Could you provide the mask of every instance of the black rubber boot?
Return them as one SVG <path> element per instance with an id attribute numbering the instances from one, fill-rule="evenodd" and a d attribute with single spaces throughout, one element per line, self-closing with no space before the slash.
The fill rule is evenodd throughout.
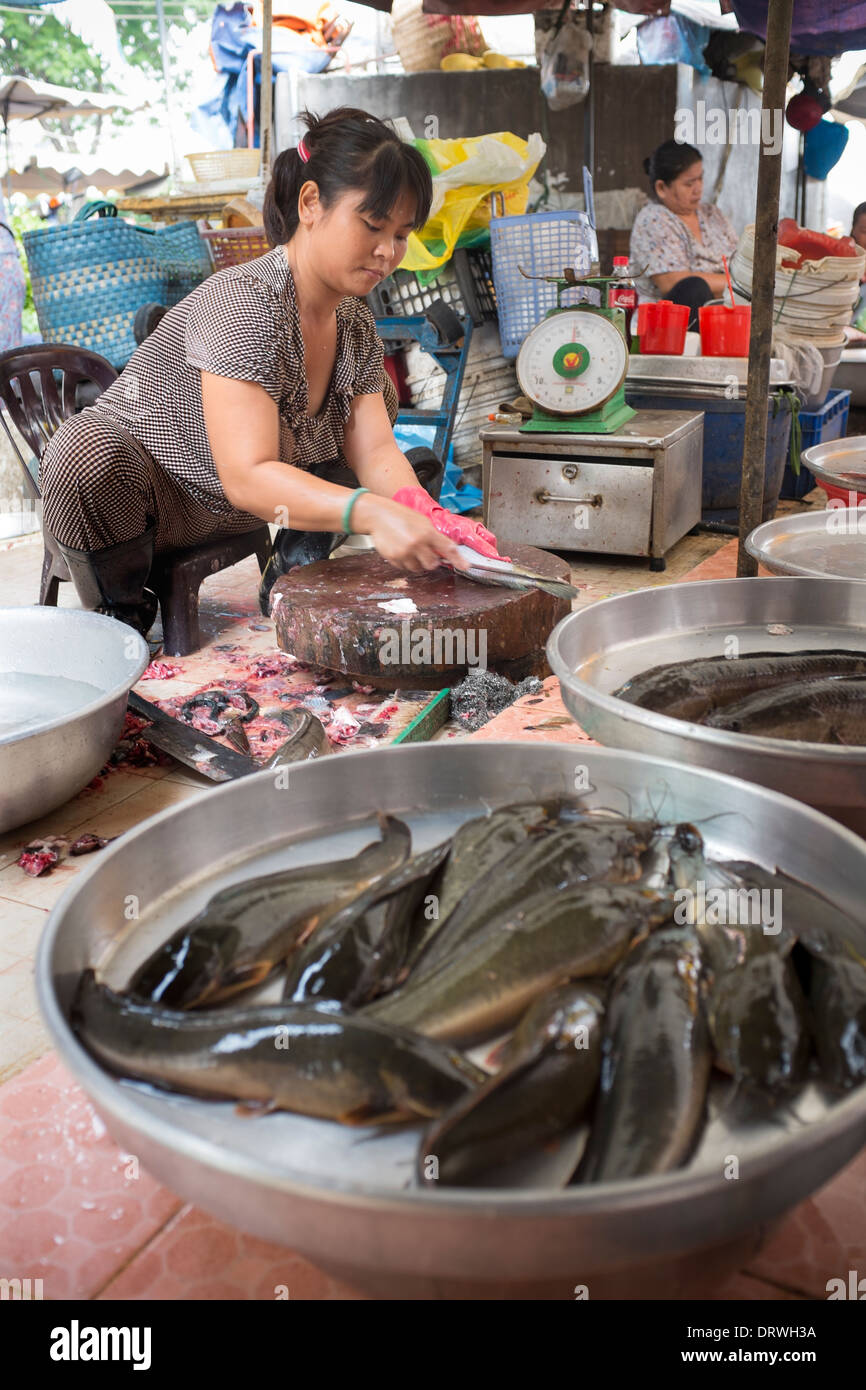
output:
<path id="1" fill-rule="evenodd" d="M 327 558 L 334 549 L 346 538 L 342 535 L 322 532 L 304 532 L 283 528 L 277 531 L 273 541 L 272 553 L 261 579 L 259 591 L 259 605 L 263 616 L 269 616 L 271 591 L 277 579 L 298 567 L 308 565 Z"/>
<path id="2" fill-rule="evenodd" d="M 140 537 L 93 552 L 76 550 L 58 544 L 59 550 L 67 564 L 78 595 L 84 607 L 107 615 L 127 624 L 146 637 L 156 617 L 158 602 L 156 595 L 145 587 L 152 566 L 154 549 L 154 532 L 152 527 Z"/>
<path id="3" fill-rule="evenodd" d="M 426 446 L 418 446 L 407 451 L 405 455 L 417 476 L 418 484 L 422 487 L 438 502 L 445 473 L 445 465 L 433 450 Z"/>

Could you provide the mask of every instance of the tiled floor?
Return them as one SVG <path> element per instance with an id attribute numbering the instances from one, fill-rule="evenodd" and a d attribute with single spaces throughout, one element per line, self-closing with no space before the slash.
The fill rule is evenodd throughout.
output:
<path id="1" fill-rule="evenodd" d="M 168 767 L 122 768 L 42 821 L 0 837 L 0 1256 L 24 1277 L 43 1278 L 45 1298 L 198 1299 L 344 1299 L 364 1296 L 330 1279 L 294 1253 L 240 1233 L 177 1198 L 142 1171 L 131 1156 L 121 1154 L 59 1058 L 52 1052 L 38 1015 L 32 983 L 32 960 L 48 912 L 85 860 L 66 860 L 46 878 L 29 879 L 15 862 L 23 844 L 37 835 L 93 831 L 105 836 L 120 834 L 171 804 L 205 793 L 212 784 L 175 764 Z M 866 1155 L 862 1155 L 835 1180 L 792 1213 L 750 1266 L 714 1291 L 717 1299 L 824 1298 L 827 1280 L 866 1267 Z M 272 631 L 256 611 L 253 561 L 206 582 L 202 606 L 206 647 L 172 680 L 141 687 L 148 699 L 187 693 L 225 675 L 226 655 L 213 650 L 230 636 L 251 656 L 274 652 Z M 572 572 L 580 591 L 577 607 L 615 593 L 688 579 L 731 577 L 736 569 L 736 542 L 704 535 L 686 538 L 672 551 L 664 574 L 649 574 L 644 562 L 581 559 Z M 568 717 L 552 679 L 539 697 L 525 697 L 472 738 L 586 739 Z M 36 542 L 0 548 L 0 590 L 3 604 L 30 603 L 35 593 L 42 550 Z M 62 604 L 76 606 L 69 586 L 61 586 Z"/>

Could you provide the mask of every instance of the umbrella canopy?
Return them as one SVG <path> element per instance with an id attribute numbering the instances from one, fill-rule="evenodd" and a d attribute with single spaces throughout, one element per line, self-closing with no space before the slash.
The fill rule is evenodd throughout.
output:
<path id="1" fill-rule="evenodd" d="M 141 169 L 124 168 L 119 170 L 104 167 L 97 157 L 69 156 L 65 161 L 61 155 L 57 162 L 62 166 L 36 164 L 35 160 L 20 170 L 11 169 L 4 181 L 10 193 L 21 192 L 31 196 L 81 192 L 94 186 L 104 193 L 113 190 L 122 191 L 156 182 L 169 176 L 168 168 L 158 171 L 149 167 Z"/>
<path id="2" fill-rule="evenodd" d="M 24 120 L 45 117 L 64 117 L 74 115 L 104 114 L 116 109 L 134 110 L 141 109 L 141 104 L 132 102 L 116 94 L 89 93 L 15 76 L 7 77 L 0 76 L 0 112 L 4 125 L 13 119 Z"/>

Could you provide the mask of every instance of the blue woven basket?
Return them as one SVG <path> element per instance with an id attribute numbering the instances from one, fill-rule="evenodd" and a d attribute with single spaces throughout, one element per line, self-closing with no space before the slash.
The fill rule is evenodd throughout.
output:
<path id="1" fill-rule="evenodd" d="M 77 345 L 98 352 L 120 370 L 137 349 L 132 324 L 140 306 L 150 302 L 174 306 L 211 273 L 210 257 L 194 222 L 184 222 L 159 230 L 139 227 L 118 218 L 115 205 L 99 201 L 86 205 L 71 224 L 63 227 L 26 232 L 23 237 L 40 329 L 44 340 Z"/>
<path id="2" fill-rule="evenodd" d="M 490 218 L 490 231 L 493 275 L 503 357 L 515 358 L 525 337 L 557 303 L 556 286 L 540 281 L 527 280 L 518 267 L 533 275 L 561 275 L 564 268 L 572 264 L 580 231 L 579 214 L 571 210 Z M 562 303 L 572 302 L 573 292 L 566 292 Z"/>

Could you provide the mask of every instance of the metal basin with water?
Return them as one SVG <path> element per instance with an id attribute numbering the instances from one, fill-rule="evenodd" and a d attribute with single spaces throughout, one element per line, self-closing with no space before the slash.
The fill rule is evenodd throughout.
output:
<path id="1" fill-rule="evenodd" d="M 150 659 L 144 639 L 131 628 L 111 618 L 85 611 L 36 606 L 0 609 L 0 833 L 22 825 L 66 802 L 93 778 L 106 761 L 122 729 L 129 689 L 139 680 Z"/>

